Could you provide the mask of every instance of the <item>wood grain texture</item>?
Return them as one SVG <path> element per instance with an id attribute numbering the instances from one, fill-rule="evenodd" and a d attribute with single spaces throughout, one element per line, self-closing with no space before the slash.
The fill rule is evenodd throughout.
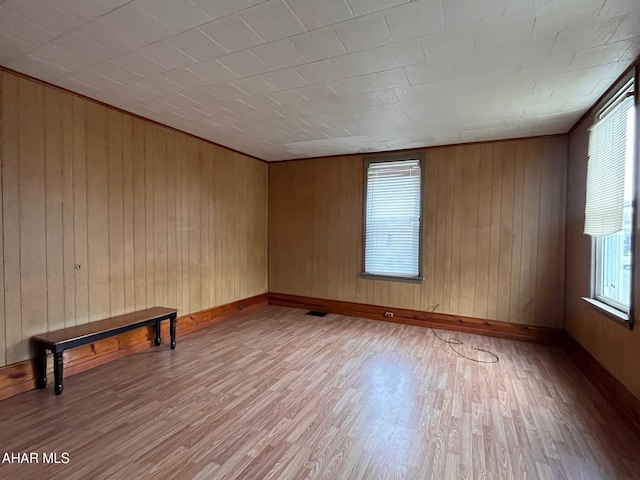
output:
<path id="1" fill-rule="evenodd" d="M 640 400 L 633 395 L 627 388 L 606 369 L 585 349 L 575 339 L 566 333 L 563 344 L 564 349 L 580 370 L 591 382 L 601 394 L 618 413 L 635 433 L 640 436 Z"/>
<path id="2" fill-rule="evenodd" d="M 426 161 L 423 264 L 425 281 L 420 285 L 362 279 L 363 163 L 360 156 L 334 157 L 310 161 L 280 162 L 270 165 L 269 204 L 269 292 L 426 311 L 439 304 L 439 312 L 520 324 L 559 328 L 563 326 L 564 203 L 566 160 L 566 137 L 557 137 L 425 149 Z"/>
<path id="3" fill-rule="evenodd" d="M 70 94 L 4 71 L 0 75 L 0 132 L 2 212 L 2 306 L 0 314 L 0 367 L 30 358 L 28 339 L 32 335 L 161 304 L 176 306 L 183 315 L 267 292 L 267 164 Z"/>
<path id="4" fill-rule="evenodd" d="M 574 127 L 569 136 L 569 157 L 568 170 L 566 239 L 568 247 L 566 260 L 567 270 L 565 313 L 566 317 L 565 328 L 567 332 L 638 399 L 640 399 L 640 330 L 636 313 L 635 326 L 631 331 L 619 325 L 586 304 L 581 297 L 589 297 L 591 293 L 591 238 L 583 234 L 586 186 L 588 140 L 588 129 L 595 121 L 592 111 L 590 116 Z M 634 267 L 635 287 L 632 293 L 632 300 L 636 312 L 640 301 L 640 286 L 638 280 L 640 273 L 640 263 L 636 258 L 633 263 Z M 640 237 L 636 224 L 635 247 L 635 254 L 640 253 Z M 640 143 L 640 122 L 636 121 L 636 141 Z"/>
<path id="5" fill-rule="evenodd" d="M 0 477 L 15 479 L 147 478 L 284 479 L 501 479 L 611 479 L 640 477 L 636 437 L 559 348 L 456 333 L 467 345 L 492 350 L 500 356 L 499 364 L 483 365 L 457 357 L 427 329 L 336 315 L 321 318 L 306 316 L 300 310 L 271 306 L 181 339 L 178 350 L 150 349 L 65 380 L 65 397 L 54 398 L 48 392 L 34 391 L 3 401 L 0 411 L 0 443 L 5 451 L 69 452 L 69 464 L 0 464 Z"/>
<path id="6" fill-rule="evenodd" d="M 562 329 L 497 321 L 435 312 L 405 309 L 386 306 L 370 305 L 316 298 L 274 293 L 269 293 L 269 304 L 338 314 L 424 327 L 430 327 L 521 341 L 527 341 L 555 345 L 560 345 L 564 338 Z M 385 312 L 393 313 L 392 317 L 386 317 Z"/>
<path id="7" fill-rule="evenodd" d="M 64 378 L 110 362 L 128 355 L 144 350 L 153 346 L 154 332 L 153 328 L 144 328 L 118 335 L 83 346 L 64 351 Z M 198 312 L 178 317 L 176 333 L 178 337 L 201 330 L 236 316 L 240 313 L 250 312 L 265 307 L 268 303 L 268 294 L 262 294 L 250 298 L 244 299 Z M 31 390 L 35 388 L 35 381 L 34 366 L 31 360 L 27 360 L 0 367 L 0 400 Z M 166 340 L 169 336 L 168 322 L 162 322 L 162 338 Z M 53 371 L 52 359 L 48 359 L 48 369 L 49 373 Z M 72 328 L 83 327 L 80 325 Z"/>
<path id="8" fill-rule="evenodd" d="M 20 273 L 20 215 L 19 196 L 20 154 L 19 144 L 16 140 L 18 136 L 19 124 L 19 110 L 18 106 L 19 90 L 18 78 L 2 73 L 2 141 L 0 146 L 2 151 L 3 215 L 3 253 L 5 309 L 2 316 L 5 332 L 6 358 L 0 359 L 4 364 L 9 363 L 6 359 L 25 358 L 25 343 L 22 337 L 22 320 Z"/>
<path id="9" fill-rule="evenodd" d="M 19 260 L 20 278 L 21 336 L 27 338 L 48 328 L 47 321 L 46 246 L 44 146 L 44 87 L 32 83 L 20 82 L 18 86 L 18 136 L 19 164 L 18 195 L 20 248 L 18 252 L 4 251 L 5 257 L 17 254 Z M 29 353 L 27 344 L 23 341 L 18 350 L 23 359 Z"/>

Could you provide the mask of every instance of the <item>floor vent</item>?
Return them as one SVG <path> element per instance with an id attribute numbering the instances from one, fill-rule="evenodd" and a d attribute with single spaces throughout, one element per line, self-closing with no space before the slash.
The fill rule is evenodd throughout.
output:
<path id="1" fill-rule="evenodd" d="M 325 317 L 327 314 L 327 312 L 315 311 L 310 311 L 306 313 L 306 315 L 320 317 Z"/>

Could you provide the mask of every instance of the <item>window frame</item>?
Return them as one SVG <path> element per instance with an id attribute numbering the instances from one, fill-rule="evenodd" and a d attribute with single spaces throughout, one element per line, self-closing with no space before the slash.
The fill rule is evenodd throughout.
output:
<path id="1" fill-rule="evenodd" d="M 424 152 L 409 152 L 402 154 L 396 153 L 389 154 L 382 154 L 367 156 L 363 157 L 363 187 L 362 234 L 361 245 L 362 249 L 361 264 L 361 271 L 360 275 L 363 279 L 388 281 L 419 284 L 423 283 L 423 251 L 424 239 L 425 183 L 425 158 L 426 156 Z M 368 181 L 368 169 L 370 164 L 377 163 L 396 162 L 407 161 L 410 160 L 418 160 L 420 167 L 420 223 L 418 231 L 418 277 L 410 277 L 391 275 L 372 274 L 366 272 L 366 235 L 367 231 Z"/>
<path id="2" fill-rule="evenodd" d="M 602 265 L 603 261 L 601 261 L 603 245 L 601 244 L 605 237 L 594 237 L 592 240 L 592 294 L 591 296 L 593 300 L 606 305 L 615 311 L 620 312 L 622 318 L 628 317 L 631 309 L 632 295 L 630 297 L 630 304 L 628 307 L 598 293 L 598 280 L 602 275 Z M 632 253 L 631 260 L 633 266 L 633 250 Z M 634 207 L 632 215 L 635 216 L 635 209 Z M 630 285 L 631 292 L 632 294 L 633 289 L 632 285 Z M 631 236 L 633 236 L 633 224 L 632 227 L 632 232 Z M 633 270 L 631 267 L 631 274 Z"/>
<path id="3" fill-rule="evenodd" d="M 599 108 L 595 108 L 592 116 L 593 124 L 600 120 L 601 116 L 617 102 L 630 82 L 633 82 L 633 93 L 635 112 L 635 121 L 633 162 L 634 166 L 633 179 L 632 220 L 630 242 L 631 257 L 630 304 L 628 310 L 617 304 L 597 295 L 597 279 L 601 269 L 601 262 L 599 262 L 599 238 L 590 237 L 591 250 L 590 273 L 590 289 L 588 297 L 582 297 L 587 304 L 606 317 L 627 328 L 632 331 L 634 325 L 635 311 L 634 295 L 636 282 L 636 237 L 636 230 L 639 223 L 638 200 L 638 195 L 640 184 L 640 167 L 639 163 L 640 155 L 640 127 L 639 87 L 637 71 L 637 67 L 615 83 L 607 94 L 599 103 Z"/>

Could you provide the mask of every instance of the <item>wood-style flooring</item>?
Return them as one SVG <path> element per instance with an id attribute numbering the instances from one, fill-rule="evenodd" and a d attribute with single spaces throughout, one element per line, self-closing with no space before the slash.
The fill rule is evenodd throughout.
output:
<path id="1" fill-rule="evenodd" d="M 429 329 L 335 315 L 322 318 L 304 315 L 305 311 L 272 306 L 179 339 L 175 352 L 165 344 L 66 379 L 64 395 L 57 397 L 49 389 L 33 391 L 0 402 L 0 453 L 39 453 L 39 463 L 0 464 L 0 479 L 308 479 L 603 479 L 640 478 L 639 438 L 635 437 L 559 348 L 456 333 L 467 345 L 494 351 L 501 360 L 495 364 L 478 364 L 455 355 L 446 344 L 439 341 Z M 68 464 L 43 464 L 42 453 L 69 453 Z M 479 358 L 483 353 L 463 348 L 465 354 Z M 440 332 L 447 339 L 455 334 Z"/>

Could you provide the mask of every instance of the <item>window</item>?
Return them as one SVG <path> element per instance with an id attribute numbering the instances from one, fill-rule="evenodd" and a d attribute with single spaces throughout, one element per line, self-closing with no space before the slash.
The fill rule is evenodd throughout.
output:
<path id="1" fill-rule="evenodd" d="M 631 307 L 632 249 L 635 187 L 634 182 L 634 162 L 635 158 L 634 85 L 632 81 L 624 86 L 601 112 L 595 125 L 591 128 L 589 136 L 589 156 L 587 180 L 587 193 L 585 215 L 585 233 L 593 237 L 593 299 L 628 315 Z"/>
<path id="2" fill-rule="evenodd" d="M 366 161 L 364 243 L 364 266 L 363 277 L 416 282 L 421 282 L 421 250 L 422 232 L 421 223 L 422 185 L 422 156 L 412 156 L 407 158 L 390 160 L 370 159 Z"/>

